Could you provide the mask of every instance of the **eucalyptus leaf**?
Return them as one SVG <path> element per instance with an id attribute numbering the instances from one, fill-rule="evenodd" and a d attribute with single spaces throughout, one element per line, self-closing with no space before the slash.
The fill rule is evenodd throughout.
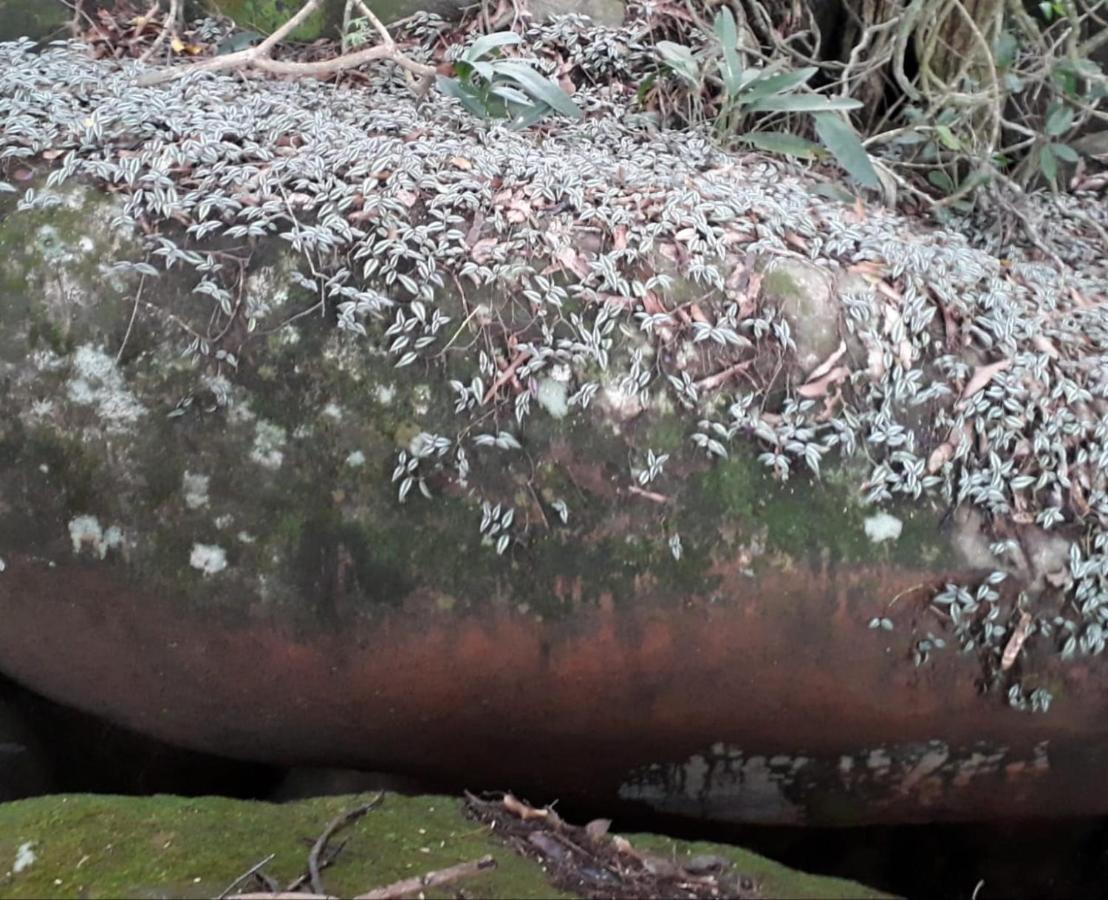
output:
<path id="1" fill-rule="evenodd" d="M 825 112 L 818 112 L 813 116 L 817 133 L 822 143 L 848 173 L 864 186 L 876 189 L 880 189 L 880 181 L 867 153 L 852 126 L 836 114 Z"/>

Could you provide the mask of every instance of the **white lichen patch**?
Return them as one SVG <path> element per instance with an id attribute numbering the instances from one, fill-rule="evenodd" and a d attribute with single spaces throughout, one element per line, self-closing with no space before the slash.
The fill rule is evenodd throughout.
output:
<path id="1" fill-rule="evenodd" d="M 19 874 L 27 869 L 36 862 L 37 856 L 34 850 L 36 843 L 32 841 L 22 843 L 18 848 L 13 865 L 11 870 L 12 874 Z"/>
<path id="2" fill-rule="evenodd" d="M 208 576 L 216 574 L 226 569 L 228 565 L 225 550 L 217 545 L 194 543 L 191 550 L 189 562 L 190 566 Z"/>
<path id="3" fill-rule="evenodd" d="M 538 382 L 536 397 L 537 403 L 554 418 L 561 419 L 567 415 L 569 410 L 568 403 L 568 393 L 566 383 L 547 376 Z"/>
<path id="4" fill-rule="evenodd" d="M 364 466 L 366 462 L 365 454 L 360 450 L 353 450 L 346 458 L 345 463 L 348 467 L 357 468 Z"/>
<path id="5" fill-rule="evenodd" d="M 81 514 L 67 523 L 74 553 L 79 555 L 87 551 L 101 559 L 105 559 L 108 551 L 122 545 L 123 537 L 121 529 L 116 526 L 103 527 L 95 516 Z"/>
<path id="6" fill-rule="evenodd" d="M 66 385 L 66 394 L 71 402 L 79 406 L 94 407 L 107 432 L 118 433 L 129 431 L 146 411 L 128 388 L 113 358 L 97 347 L 85 345 L 78 348 L 73 356 L 71 377 Z"/>
<path id="7" fill-rule="evenodd" d="M 287 441 L 287 434 L 284 428 L 260 419 L 255 425 L 255 437 L 250 456 L 254 462 L 268 469 L 275 470 L 282 466 L 284 459 L 283 449 Z"/>
<path id="8" fill-rule="evenodd" d="M 865 533 L 871 542 L 878 543 L 897 540 L 901 535 L 903 528 L 903 522 L 898 518 L 886 512 L 881 512 L 865 519 L 864 524 Z"/>
<path id="9" fill-rule="evenodd" d="M 343 408 L 334 402 L 330 402 L 323 407 L 320 414 L 337 422 L 341 422 L 344 416 Z"/>
<path id="10" fill-rule="evenodd" d="M 396 389 L 394 385 L 378 384 L 374 390 L 374 394 L 376 401 L 382 405 L 387 406 L 392 404 L 396 395 Z"/>
<path id="11" fill-rule="evenodd" d="M 210 476 L 191 473 L 187 471 L 183 473 L 182 486 L 186 506 L 190 509 L 201 509 L 209 506 L 209 494 Z"/>
<path id="12" fill-rule="evenodd" d="M 218 516 L 213 519 L 213 523 L 215 527 L 221 530 L 225 530 L 229 528 L 234 524 L 235 518 L 233 515 L 228 513 Z"/>

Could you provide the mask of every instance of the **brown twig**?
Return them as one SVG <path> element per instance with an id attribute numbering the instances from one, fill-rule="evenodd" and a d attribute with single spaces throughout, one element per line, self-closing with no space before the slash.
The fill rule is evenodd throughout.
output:
<path id="1" fill-rule="evenodd" d="M 379 792 L 372 800 L 335 818 L 317 839 L 309 853 L 308 866 L 312 890 L 319 894 L 324 894 L 320 870 L 320 858 L 330 840 L 337 832 L 360 818 L 382 802 L 384 794 Z"/>
<path id="2" fill-rule="evenodd" d="M 695 383 L 697 389 L 702 391 L 715 389 L 723 384 L 735 375 L 743 372 L 751 366 L 752 362 L 748 360 L 734 365 L 722 371 L 706 377 Z"/>
<path id="3" fill-rule="evenodd" d="M 439 887 L 466 878 L 476 876 L 497 866 L 494 856 L 487 855 L 476 860 L 462 863 L 439 870 L 434 870 L 417 877 L 408 878 L 355 896 L 354 900 L 395 900 L 433 888 Z M 333 895 L 320 892 L 277 891 L 273 892 L 255 892 L 226 896 L 226 900 L 334 900 Z"/>
<path id="4" fill-rule="evenodd" d="M 231 882 L 218 896 L 217 900 L 225 900 L 231 892 L 237 887 L 259 872 L 262 868 L 275 858 L 276 854 L 272 853 L 258 862 Z"/>
<path id="5" fill-rule="evenodd" d="M 164 20 L 159 34 L 151 45 L 139 58 L 139 62 L 145 62 L 151 58 L 162 45 L 170 34 L 175 34 L 180 16 L 180 0 L 170 0 L 170 9 Z M 153 13 L 159 6 L 161 2 L 157 2 L 147 14 L 147 18 L 151 17 Z"/>
<path id="6" fill-rule="evenodd" d="M 627 488 L 628 492 L 659 504 L 664 504 L 669 502 L 669 497 L 662 494 L 646 490 L 637 486 L 633 485 Z"/>
<path id="7" fill-rule="evenodd" d="M 322 0 L 308 0 L 298 12 L 257 46 L 215 57 L 190 65 L 155 71 L 142 76 L 137 80 L 138 86 L 151 86 L 172 81 L 192 73 L 255 69 L 271 74 L 301 77 L 322 77 L 378 60 L 387 60 L 427 81 L 435 74 L 435 68 L 411 59 L 401 52 L 393 41 L 369 48 L 340 55 L 331 59 L 314 62 L 291 62 L 272 59 L 272 50 L 321 6 Z"/>
<path id="8" fill-rule="evenodd" d="M 521 350 L 514 357 L 505 369 L 500 374 L 487 391 L 482 401 L 482 405 L 487 405 L 495 396 L 499 389 L 511 380 L 517 370 L 530 356 L 529 351 Z"/>
<path id="9" fill-rule="evenodd" d="M 420 876 L 399 881 L 356 896 L 354 900 L 390 900 L 421 892 L 429 888 L 439 887 L 461 879 L 475 876 L 496 867 L 497 863 L 493 856 L 487 855 L 476 860 L 462 863 L 439 870 L 432 871 Z"/>

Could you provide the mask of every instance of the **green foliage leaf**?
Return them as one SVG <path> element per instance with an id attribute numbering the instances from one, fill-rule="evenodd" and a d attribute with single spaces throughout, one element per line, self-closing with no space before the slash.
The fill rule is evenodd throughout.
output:
<path id="1" fill-rule="evenodd" d="M 472 115 L 482 119 L 487 119 L 492 117 L 487 105 L 474 89 L 454 78 L 449 78 L 440 75 L 435 77 L 437 86 L 442 93 L 461 102 Z"/>
<path id="2" fill-rule="evenodd" d="M 512 103 L 526 107 L 535 106 L 534 101 L 527 95 L 513 87 L 503 84 L 497 84 L 492 87 L 490 93 Z"/>
<path id="3" fill-rule="evenodd" d="M 749 104 L 748 108 L 752 111 L 771 112 L 798 112 L 823 113 L 838 110 L 848 110 L 860 108 L 862 102 L 849 98 L 827 98 L 816 94 L 788 95 L 775 94 L 757 100 Z"/>
<path id="4" fill-rule="evenodd" d="M 732 11 L 727 7 L 723 7 L 717 15 L 714 21 L 714 32 L 724 48 L 735 49 L 738 43 L 737 28 Z"/>
<path id="5" fill-rule="evenodd" d="M 783 94 L 807 83 L 818 70 L 814 67 L 807 67 L 802 69 L 791 72 L 764 75 L 752 81 L 746 86 L 742 96 L 744 102 L 753 101 L 774 95 Z M 825 102 L 827 98 L 818 98 Z M 862 104 L 855 102 L 858 106 Z"/>
<path id="6" fill-rule="evenodd" d="M 821 142 L 845 170 L 861 184 L 874 189 L 880 189 L 880 181 L 866 152 L 852 126 L 837 115 L 827 112 L 816 112 L 814 118 L 816 130 Z"/>
<path id="7" fill-rule="evenodd" d="M 524 63 L 504 60 L 494 64 L 497 75 L 511 78 L 529 95 L 570 118 L 582 118 L 583 112 L 559 86 Z"/>
<path id="8" fill-rule="evenodd" d="M 464 53 L 462 59 L 468 62 L 475 62 L 485 56 L 493 50 L 504 46 L 520 44 L 522 40 L 521 36 L 513 32 L 508 31 L 483 35 L 476 39 Z"/>
<path id="9" fill-rule="evenodd" d="M 1078 152 L 1068 145 L 1060 143 L 1050 143 L 1049 148 L 1053 155 L 1064 162 L 1071 163 L 1077 163 L 1080 158 Z"/>
<path id="10" fill-rule="evenodd" d="M 949 150 L 956 151 L 961 149 L 962 145 L 959 139 L 947 125 L 937 125 L 935 129 L 941 143 Z"/>
<path id="11" fill-rule="evenodd" d="M 690 48 L 684 45 L 668 41 L 659 41 L 656 46 L 664 64 L 677 74 L 691 83 L 693 87 L 699 87 L 700 81 L 700 68 Z"/>
<path id="12" fill-rule="evenodd" d="M 742 140 L 757 148 L 768 152 L 784 154 L 809 159 L 814 158 L 819 154 L 821 147 L 817 144 L 787 132 L 761 131 L 754 131 L 742 135 Z"/>
<path id="13" fill-rule="evenodd" d="M 1046 145 L 1040 149 L 1039 160 L 1039 168 L 1042 173 L 1052 185 L 1055 184 L 1057 177 L 1057 159 L 1050 145 Z"/>
<path id="14" fill-rule="evenodd" d="M 994 50 L 994 60 L 998 69 L 1003 70 L 1011 66 L 1015 61 L 1018 50 L 1018 41 L 1012 32 L 1006 30 L 1001 32 L 997 38 Z"/>
<path id="15" fill-rule="evenodd" d="M 740 88 L 742 76 L 742 67 L 736 50 L 738 38 L 736 25 L 733 14 L 729 8 L 725 7 L 717 14 L 714 24 L 714 31 L 721 45 L 723 58 L 723 64 L 721 68 L 721 75 L 728 98 L 734 99 Z"/>
<path id="16" fill-rule="evenodd" d="M 1045 135 L 1052 137 L 1056 137 L 1066 132 L 1072 124 L 1075 117 L 1075 110 L 1071 107 L 1060 105 L 1055 105 L 1048 114 L 1044 127 Z"/>
<path id="17" fill-rule="evenodd" d="M 953 180 L 945 171 L 939 169 L 929 170 L 927 177 L 929 182 L 947 195 L 954 193 L 956 186 Z"/>

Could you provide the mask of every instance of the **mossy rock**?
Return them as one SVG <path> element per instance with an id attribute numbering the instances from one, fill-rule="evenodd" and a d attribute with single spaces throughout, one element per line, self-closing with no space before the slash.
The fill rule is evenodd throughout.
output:
<path id="1" fill-rule="evenodd" d="M 0 42 L 16 40 L 21 37 L 28 37 L 35 41 L 65 36 L 65 30 L 73 15 L 72 11 L 58 0 L 0 0 Z M 85 3 L 87 10 L 95 4 Z"/>
<path id="2" fill-rule="evenodd" d="M 334 818 L 370 800 L 370 795 L 338 796 L 278 804 L 211 798 L 64 795 L 0 804 L 0 898 L 215 897 L 251 866 L 273 854 L 264 871 L 284 885 L 305 871 L 307 847 Z M 522 857 L 463 814 L 459 799 L 442 796 L 403 796 L 388 793 L 381 804 L 341 832 L 346 843 L 338 861 L 324 872 L 325 887 L 333 894 L 345 896 L 492 854 L 497 866 L 460 884 L 469 896 L 489 898 L 550 898 L 570 896 L 554 889 L 537 862 Z M 656 835 L 631 835 L 635 847 L 678 856 L 712 853 L 733 861 L 737 870 L 757 881 L 765 898 L 873 898 L 885 896 L 855 883 L 801 873 L 744 850 L 726 845 L 678 843 Z M 427 897 L 454 897 L 454 887 L 428 891 Z M 22 855 L 24 865 L 15 873 L 15 860 Z"/>

